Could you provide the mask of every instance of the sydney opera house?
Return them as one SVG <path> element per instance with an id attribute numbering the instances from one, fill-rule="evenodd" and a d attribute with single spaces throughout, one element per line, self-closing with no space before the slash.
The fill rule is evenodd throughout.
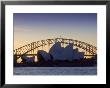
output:
<path id="1" fill-rule="evenodd" d="M 46 51 L 40 50 L 37 52 L 38 59 L 42 58 L 43 59 L 47 61 L 50 60 L 55 60 L 53 61 L 58 60 L 66 60 L 71 61 L 77 59 L 83 59 L 84 57 L 84 52 L 79 52 L 77 48 L 75 49 L 73 49 L 73 44 L 70 44 L 65 47 L 66 48 L 62 47 L 61 48 L 61 44 L 62 43 L 59 42 L 55 43 L 50 49 L 48 54 Z"/>
<path id="2" fill-rule="evenodd" d="M 36 52 L 37 60 L 39 61 L 35 62 L 35 56 L 31 57 L 28 57 L 24 55 L 22 58 L 22 63 L 14 63 L 15 68 L 17 66 L 22 66 L 20 67 L 25 66 L 23 67 L 27 66 L 25 67 L 29 66 L 31 67 L 31 66 L 35 67 L 33 66 L 40 67 L 66 67 L 81 66 L 96 66 L 97 64 L 97 56 L 91 57 L 91 59 L 85 59 L 84 56 L 84 52 L 81 52 L 77 49 L 79 48 L 72 48 L 74 47 L 72 43 L 68 44 L 66 47 L 62 47 L 60 42 L 56 42 L 50 49 L 49 52 L 47 52 L 43 50 L 38 50 L 37 54 Z"/>

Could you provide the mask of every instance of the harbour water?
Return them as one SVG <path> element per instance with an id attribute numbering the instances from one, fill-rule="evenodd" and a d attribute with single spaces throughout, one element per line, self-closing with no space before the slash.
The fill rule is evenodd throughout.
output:
<path id="1" fill-rule="evenodd" d="M 97 75 L 97 67 L 14 67 L 14 75 Z"/>

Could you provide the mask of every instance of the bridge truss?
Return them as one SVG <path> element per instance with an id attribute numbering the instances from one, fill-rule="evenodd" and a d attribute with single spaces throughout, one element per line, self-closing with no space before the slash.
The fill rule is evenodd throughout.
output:
<path id="1" fill-rule="evenodd" d="M 94 46 L 90 44 L 77 40 L 72 39 L 60 38 L 57 38 L 53 39 L 48 39 L 35 42 L 33 42 L 29 44 L 23 46 L 19 48 L 14 50 L 14 56 L 17 56 L 18 58 L 24 55 L 28 55 L 26 56 L 32 55 L 30 56 L 34 55 L 34 56 L 38 54 L 35 52 L 39 50 L 39 47 L 42 47 L 43 50 L 43 46 L 44 48 L 47 44 L 48 48 L 50 48 L 50 45 L 55 44 L 57 42 L 59 42 L 63 45 L 67 44 L 67 45 L 71 43 L 73 44 L 73 48 L 74 47 L 81 49 L 85 51 L 85 56 L 92 56 L 97 55 L 97 48 Z"/>

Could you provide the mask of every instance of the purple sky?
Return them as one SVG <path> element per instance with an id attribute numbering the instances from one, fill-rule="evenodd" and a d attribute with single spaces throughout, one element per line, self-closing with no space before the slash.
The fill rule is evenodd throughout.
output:
<path id="1" fill-rule="evenodd" d="M 91 44 L 96 46 L 97 44 L 97 14 L 95 13 L 14 13 L 13 17 L 14 23 L 14 49 L 22 46 L 28 43 L 29 43 L 44 39 L 58 37 L 60 36 L 73 39 L 77 39 Z"/>

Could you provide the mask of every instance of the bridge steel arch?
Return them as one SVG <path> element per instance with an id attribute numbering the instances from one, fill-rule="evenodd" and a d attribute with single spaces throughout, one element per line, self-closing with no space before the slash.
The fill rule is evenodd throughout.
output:
<path id="1" fill-rule="evenodd" d="M 33 42 L 31 43 L 18 48 L 19 49 L 15 49 L 14 51 L 14 55 L 21 56 L 29 53 L 30 52 L 35 51 L 33 50 L 40 48 L 38 47 L 42 47 L 46 45 L 51 46 L 49 45 L 53 44 L 57 42 L 60 42 L 62 44 L 66 44 L 73 43 L 73 46 L 77 47 L 84 50 L 86 52 L 87 52 L 92 55 L 97 55 L 97 47 L 94 46 L 85 42 L 83 42 L 78 40 L 63 38 L 56 38 L 52 39 L 48 39 L 35 42 Z"/>

